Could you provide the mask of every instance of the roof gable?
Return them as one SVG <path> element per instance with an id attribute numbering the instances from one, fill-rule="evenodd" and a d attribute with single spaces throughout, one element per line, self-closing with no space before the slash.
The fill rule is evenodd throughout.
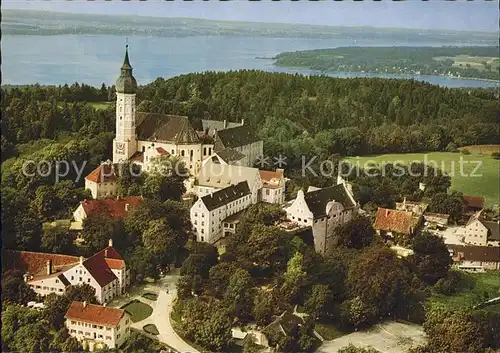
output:
<path id="1" fill-rule="evenodd" d="M 344 208 L 348 209 L 356 206 L 352 200 L 344 184 L 339 184 L 325 188 L 308 192 L 304 194 L 305 201 L 309 209 L 313 214 L 314 218 L 326 217 L 326 207 L 329 201 L 333 201 L 341 203 L 344 207 Z"/>
<path id="2" fill-rule="evenodd" d="M 83 266 L 88 270 L 91 276 L 95 279 L 98 284 L 102 287 L 106 286 L 117 278 L 108 265 L 104 256 L 101 255 L 101 253 L 97 253 L 83 262 Z"/>
<path id="3" fill-rule="evenodd" d="M 374 228 L 377 230 L 392 231 L 397 233 L 409 235 L 412 231 L 413 217 L 413 212 L 395 210 L 391 209 L 382 208 L 378 208 L 374 225 Z"/>
<path id="4" fill-rule="evenodd" d="M 53 272 L 57 272 L 62 269 L 66 269 L 70 266 L 73 266 L 79 263 L 79 257 L 66 255 L 54 254 L 35 252 L 22 251 L 4 250 L 2 256 L 2 261 L 5 268 L 18 270 L 33 275 L 47 275 L 46 271 L 47 261 L 51 261 Z"/>
<path id="5" fill-rule="evenodd" d="M 198 135 L 187 116 L 179 116 L 153 113 L 137 112 L 136 115 L 137 128 L 136 126 L 137 139 L 145 141 L 151 141 L 168 142 L 178 144 L 198 144 L 200 141 Z"/>
<path id="6" fill-rule="evenodd" d="M 125 217 L 130 207 L 138 206 L 143 202 L 143 198 L 139 196 L 128 196 L 121 199 L 112 199 L 90 200 L 83 200 L 81 204 L 88 218 L 91 214 L 104 213 L 112 217 L 121 219 Z"/>
<path id="7" fill-rule="evenodd" d="M 482 197 L 472 196 L 468 195 L 464 195 L 463 198 L 466 203 L 466 204 L 468 207 L 479 208 L 484 208 L 484 198 Z"/>
<path id="8" fill-rule="evenodd" d="M 104 306 L 85 303 L 81 302 L 73 301 L 66 313 L 65 318 L 106 326 L 116 327 L 124 315 L 126 314 L 124 310 Z"/>
<path id="9" fill-rule="evenodd" d="M 88 180 L 92 182 L 99 183 L 97 184 L 108 182 L 114 182 L 117 180 L 116 169 L 114 165 L 110 163 L 104 163 L 99 166 L 90 173 L 86 178 Z"/>
<path id="10" fill-rule="evenodd" d="M 500 262 L 500 247 L 482 246 L 474 246 L 449 244 L 448 248 L 453 251 L 453 257 L 455 261 L 465 260 L 468 261 L 475 261 L 496 262 Z"/>
<path id="11" fill-rule="evenodd" d="M 261 141 L 256 134 L 254 129 L 247 125 L 243 125 L 236 127 L 219 131 L 216 132 L 215 141 L 216 139 L 216 151 L 221 150 L 227 148 L 235 148 L 250 144 L 256 142 Z"/>

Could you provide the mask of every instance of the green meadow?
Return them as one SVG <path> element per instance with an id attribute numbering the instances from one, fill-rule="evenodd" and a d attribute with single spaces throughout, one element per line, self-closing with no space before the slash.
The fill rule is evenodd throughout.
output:
<path id="1" fill-rule="evenodd" d="M 487 206 L 499 205 L 500 201 L 500 160 L 497 160 L 490 156 L 480 155 L 476 154 L 464 155 L 460 153 L 442 152 L 434 152 L 430 153 L 388 154 L 381 155 L 357 157 L 350 157 L 346 158 L 355 166 L 366 167 L 371 165 L 365 163 L 374 163 L 381 165 L 384 163 L 390 163 L 409 164 L 413 162 L 424 162 L 429 165 L 438 168 L 447 173 L 451 176 L 451 189 L 459 191 L 466 195 L 484 196 Z"/>

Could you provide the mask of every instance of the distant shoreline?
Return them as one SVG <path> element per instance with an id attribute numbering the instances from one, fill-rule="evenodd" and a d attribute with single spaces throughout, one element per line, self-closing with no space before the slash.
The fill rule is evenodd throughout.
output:
<path id="1" fill-rule="evenodd" d="M 452 79 L 465 80 L 469 80 L 482 81 L 496 83 L 500 84 L 500 80 L 495 80 L 483 78 L 471 77 L 462 76 L 462 77 L 451 76 L 439 74 L 427 75 L 421 75 L 409 73 L 383 73 L 372 71 L 363 71 L 365 72 L 357 71 L 343 71 L 321 70 L 317 70 L 302 66 L 296 66 L 280 65 L 273 63 L 274 66 L 279 67 L 283 67 L 291 69 L 302 69 L 300 70 L 308 69 L 314 71 L 321 72 L 326 74 L 330 73 L 345 74 L 367 74 L 384 75 L 388 75 L 403 76 L 401 75 L 415 76 L 415 78 L 425 76 L 432 76 Z M 358 77 L 370 78 L 372 76 L 355 76 Z M 257 58 L 260 59 L 265 59 L 263 58 Z"/>

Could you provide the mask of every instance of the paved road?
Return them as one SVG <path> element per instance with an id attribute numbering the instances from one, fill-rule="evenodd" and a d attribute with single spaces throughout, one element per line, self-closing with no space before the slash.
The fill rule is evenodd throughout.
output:
<path id="1" fill-rule="evenodd" d="M 173 302 L 176 297 L 176 284 L 179 278 L 178 274 L 172 274 L 164 277 L 155 283 L 151 283 L 141 286 L 134 286 L 130 292 L 128 297 L 123 296 L 115 299 L 109 306 L 118 307 L 131 301 L 137 299 L 151 306 L 153 309 L 152 315 L 141 321 L 131 324 L 133 328 L 140 330 L 147 324 L 154 324 L 160 333 L 157 337 L 159 341 L 164 343 L 176 350 L 182 353 L 200 353 L 188 344 L 181 338 L 177 334 L 174 330 L 170 321 L 170 314 L 172 310 Z M 142 297 L 142 294 L 152 292 L 158 294 L 157 301 L 152 301 Z"/>
<path id="2" fill-rule="evenodd" d="M 170 316 L 172 309 L 172 303 L 176 296 L 176 289 L 170 289 L 168 295 L 165 290 L 161 290 L 158 297 L 156 307 L 151 317 L 159 332 L 160 333 L 158 337 L 160 341 L 165 343 L 181 353 L 199 353 L 198 351 L 189 345 L 181 338 L 176 333 L 173 328 L 170 320 Z"/>

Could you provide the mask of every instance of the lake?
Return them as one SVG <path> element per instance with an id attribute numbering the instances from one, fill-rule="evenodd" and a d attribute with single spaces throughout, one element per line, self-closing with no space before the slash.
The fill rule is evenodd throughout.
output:
<path id="1" fill-rule="evenodd" d="M 347 46 L 427 46 L 460 45 L 462 43 L 442 43 L 390 41 L 352 41 L 332 39 L 289 38 L 218 36 L 193 36 L 189 37 L 128 37 L 131 64 L 134 69 L 134 74 L 139 84 L 146 84 L 159 77 L 167 78 L 193 72 L 247 69 L 255 69 L 276 72 L 299 73 L 307 75 L 321 73 L 306 69 L 290 69 L 274 66 L 272 59 L 258 59 L 258 57 L 270 58 L 281 52 Z M 109 85 L 114 83 L 119 73 L 119 69 L 123 61 L 125 37 L 102 35 L 95 36 L 84 35 L 32 36 L 6 35 L 2 37 L 2 84 L 32 84 L 36 83 L 57 85 L 66 83 L 81 82 L 97 86 L 103 83 Z M 412 78 L 448 87 L 499 87 L 498 83 L 489 81 L 470 79 L 458 79 L 434 76 L 391 75 L 356 73 L 328 73 L 331 77 L 360 77 Z"/>

